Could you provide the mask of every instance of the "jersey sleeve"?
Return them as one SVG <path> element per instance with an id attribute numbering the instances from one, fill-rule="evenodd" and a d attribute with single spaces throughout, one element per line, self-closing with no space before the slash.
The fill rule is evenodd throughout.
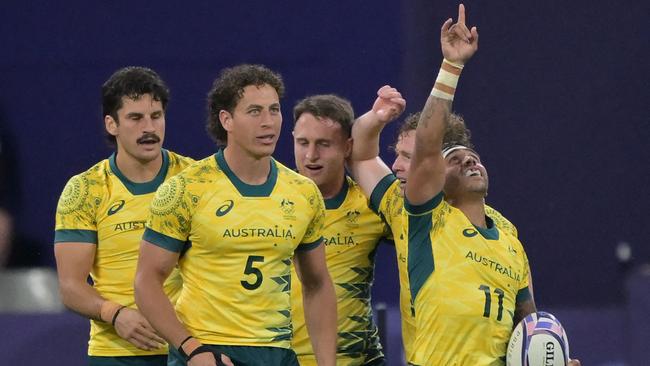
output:
<path id="1" fill-rule="evenodd" d="M 68 181 L 58 201 L 55 222 L 55 243 L 66 242 L 79 242 L 97 244 L 97 221 L 96 217 L 97 207 L 101 202 L 101 196 L 94 192 L 93 185 L 93 180 L 86 174 L 81 174 L 73 177 Z"/>
<path id="2" fill-rule="evenodd" d="M 393 174 L 389 174 L 382 179 L 373 190 L 370 199 L 369 206 L 375 213 L 379 215 L 386 224 L 390 227 L 392 226 L 395 219 L 401 215 L 401 211 L 403 204 L 403 197 L 401 193 L 400 182 Z"/>
<path id="3" fill-rule="evenodd" d="M 174 252 L 181 252 L 185 245 L 190 234 L 192 214 L 194 205 L 198 203 L 198 197 L 191 194 L 188 188 L 186 179 L 182 175 L 177 175 L 164 183 L 158 188 L 150 206 L 150 214 L 147 222 L 143 239 L 153 244 Z"/>
<path id="4" fill-rule="evenodd" d="M 519 286 L 519 290 L 517 294 L 516 302 L 519 303 L 528 299 L 532 298 L 532 294 L 530 291 L 529 283 L 530 273 L 530 267 L 528 258 L 522 244 L 518 241 L 518 250 L 521 254 L 522 266 L 523 266 L 522 277 Z"/>
<path id="5" fill-rule="evenodd" d="M 320 192 L 316 186 L 312 184 L 312 189 L 309 195 L 308 201 L 313 214 L 304 236 L 297 250 L 310 250 L 320 245 L 322 238 L 322 232 L 325 221 L 325 210 L 324 201 Z"/>

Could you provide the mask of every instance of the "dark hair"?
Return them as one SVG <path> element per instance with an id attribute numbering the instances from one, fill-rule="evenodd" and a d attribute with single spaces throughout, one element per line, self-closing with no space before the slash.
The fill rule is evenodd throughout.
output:
<path id="1" fill-rule="evenodd" d="M 467 128 L 464 120 L 461 115 L 454 113 L 450 113 L 444 135 L 443 140 L 443 148 L 452 145 L 462 145 L 469 148 L 473 148 L 471 141 L 471 131 Z M 417 112 L 409 115 L 406 117 L 400 126 L 398 132 L 398 138 L 404 134 L 416 129 L 420 118 L 421 112 Z"/>
<path id="2" fill-rule="evenodd" d="M 130 66 L 117 70 L 102 86 L 102 98 L 103 116 L 110 115 L 119 125 L 117 111 L 124 106 L 122 98 L 126 97 L 133 100 L 138 100 L 143 94 L 150 94 L 154 100 L 160 101 L 165 111 L 169 100 L 169 90 L 166 84 L 155 71 L 145 67 L 136 67 Z M 116 137 L 107 133 L 108 142 L 114 147 L 116 143 Z"/>
<path id="3" fill-rule="evenodd" d="M 230 68 L 226 68 L 222 70 L 219 76 L 213 83 L 212 87 L 207 96 L 207 101 L 208 117 L 206 127 L 208 133 L 218 145 L 227 145 L 227 132 L 221 124 L 219 117 L 220 111 L 224 110 L 233 113 L 237 104 L 243 96 L 244 88 L 251 85 L 258 86 L 268 85 L 274 88 L 281 99 L 284 93 L 284 85 L 281 76 L 262 65 L 243 64 Z"/>
<path id="4" fill-rule="evenodd" d="M 300 117 L 304 113 L 309 113 L 316 117 L 324 118 L 328 118 L 342 126 L 341 127 L 345 138 L 349 138 L 351 134 L 352 125 L 354 121 L 354 112 L 351 103 L 345 99 L 333 94 L 317 95 L 307 97 L 296 104 L 293 110 L 294 124 Z"/>

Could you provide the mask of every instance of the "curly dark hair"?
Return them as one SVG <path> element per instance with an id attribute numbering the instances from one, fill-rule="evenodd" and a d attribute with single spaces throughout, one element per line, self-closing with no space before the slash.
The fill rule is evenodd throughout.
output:
<path id="1" fill-rule="evenodd" d="M 143 94 L 150 94 L 154 100 L 160 101 L 165 111 L 169 101 L 170 95 L 169 89 L 165 83 L 156 72 L 149 68 L 129 66 L 117 70 L 101 87 L 102 99 L 103 116 L 109 115 L 119 124 L 117 111 L 124 106 L 122 98 L 126 97 L 133 100 L 138 100 Z M 115 136 L 106 133 L 108 143 L 112 146 L 116 146 L 116 140 Z"/>
<path id="2" fill-rule="evenodd" d="M 454 113 L 450 113 L 444 135 L 443 140 L 443 148 L 452 145 L 462 145 L 473 149 L 473 145 L 471 142 L 471 131 L 466 126 L 464 119 L 461 115 Z M 417 112 L 409 115 L 406 117 L 400 126 L 397 134 L 398 138 L 404 134 L 416 129 L 420 118 L 421 112 Z"/>
<path id="3" fill-rule="evenodd" d="M 300 117 L 304 113 L 309 113 L 316 117 L 324 118 L 328 118 L 341 125 L 345 138 L 349 138 L 351 134 L 352 125 L 354 121 L 354 111 L 350 102 L 343 98 L 333 94 L 317 95 L 307 97 L 296 104 L 293 110 L 294 124 Z"/>
<path id="4" fill-rule="evenodd" d="M 243 64 L 230 68 L 226 68 L 222 70 L 219 76 L 213 83 L 212 87 L 207 96 L 207 103 L 208 117 L 206 126 L 206 130 L 211 137 L 219 146 L 223 146 L 227 145 L 227 132 L 221 124 L 219 117 L 220 111 L 224 110 L 233 113 L 236 106 L 243 96 L 244 88 L 251 85 L 258 86 L 268 85 L 274 88 L 281 99 L 284 94 L 284 85 L 281 76 L 275 72 L 262 65 L 247 64 Z"/>

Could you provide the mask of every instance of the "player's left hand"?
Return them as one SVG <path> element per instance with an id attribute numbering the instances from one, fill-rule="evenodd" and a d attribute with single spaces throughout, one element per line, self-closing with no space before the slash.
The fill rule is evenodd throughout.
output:
<path id="1" fill-rule="evenodd" d="M 441 30 L 441 45 L 443 57 L 449 61 L 463 65 L 474 55 L 478 48 L 478 34 L 476 26 L 469 29 L 465 23 L 465 8 L 463 4 L 460 4 L 459 7 L 457 23 L 452 25 L 452 19 L 450 18 L 443 23 Z"/>
<path id="2" fill-rule="evenodd" d="M 384 85 L 378 90 L 377 94 L 378 96 L 372 107 L 372 111 L 377 117 L 380 122 L 384 124 L 391 122 L 401 115 L 401 114 L 405 109 L 406 101 L 397 89 L 388 85 Z"/>

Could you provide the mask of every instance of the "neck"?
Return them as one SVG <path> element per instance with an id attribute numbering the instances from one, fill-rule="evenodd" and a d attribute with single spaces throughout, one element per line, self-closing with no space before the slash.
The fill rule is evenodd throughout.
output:
<path id="1" fill-rule="evenodd" d="M 234 174 L 243 182 L 250 185 L 259 185 L 266 182 L 270 171 L 270 156 L 255 157 L 244 151 L 235 147 L 235 145 L 229 145 L 223 150 L 224 158 Z"/>
<path id="2" fill-rule="evenodd" d="M 118 153 L 117 151 L 115 162 L 121 173 L 130 181 L 136 183 L 145 183 L 153 180 L 159 172 L 162 166 L 163 159 L 162 152 L 154 159 L 149 161 L 141 161 L 123 151 L 118 148 Z"/>
<path id="3" fill-rule="evenodd" d="M 449 204 L 463 212 L 473 225 L 479 227 L 483 228 L 487 228 L 487 225 L 485 217 L 485 202 L 483 197 L 478 198 L 474 197 L 469 197 L 464 199 L 458 198 L 448 199 Z"/>
<path id="4" fill-rule="evenodd" d="M 331 182 L 324 183 L 318 187 L 324 199 L 329 199 L 335 197 L 341 190 L 344 184 L 345 177 L 343 174 L 342 178 L 336 180 Z"/>

